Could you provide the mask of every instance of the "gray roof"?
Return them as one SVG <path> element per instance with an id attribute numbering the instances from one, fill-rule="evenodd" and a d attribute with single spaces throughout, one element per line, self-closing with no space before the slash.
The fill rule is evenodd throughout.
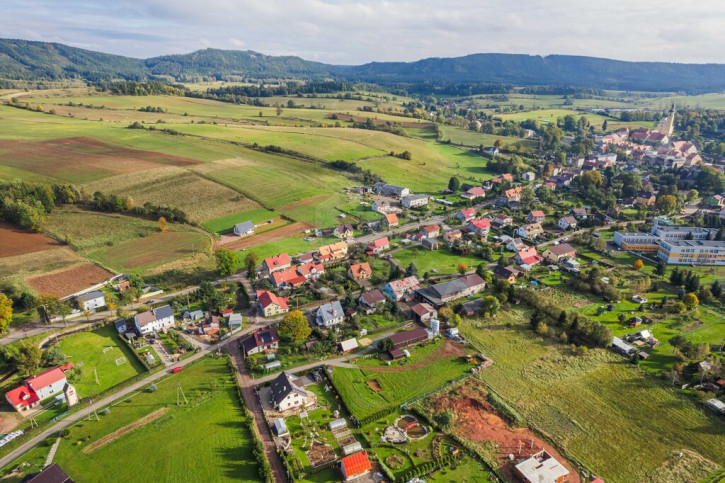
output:
<path id="1" fill-rule="evenodd" d="M 271 392 L 273 400 L 276 404 L 280 404 L 288 395 L 294 391 L 305 397 L 307 396 L 307 392 L 301 386 L 297 385 L 298 378 L 295 376 L 286 372 L 282 372 L 271 384 Z"/>
<path id="2" fill-rule="evenodd" d="M 80 295 L 77 297 L 79 301 L 87 301 L 94 300 L 96 299 L 105 297 L 104 293 L 101 291 L 95 290 L 97 291 L 93 291 Z"/>
<path id="3" fill-rule="evenodd" d="M 244 221 L 246 222 L 239 223 L 234 226 L 234 232 L 237 233 L 245 233 L 250 231 L 254 229 L 255 224 L 251 221 Z"/>
<path id="4" fill-rule="evenodd" d="M 154 309 L 153 310 L 154 316 L 155 314 L 157 320 L 162 319 L 168 317 L 173 317 L 173 312 L 172 308 L 168 305 L 167 305 Z"/>
<path id="5" fill-rule="evenodd" d="M 317 321 L 323 324 L 327 322 L 338 318 L 344 315 L 344 312 L 341 305 L 340 301 L 335 301 L 328 304 L 324 304 L 320 306 L 317 312 Z"/>
<path id="6" fill-rule="evenodd" d="M 426 199 L 430 198 L 430 195 L 424 194 L 413 194 L 405 197 L 402 199 L 407 200 L 413 201 L 415 200 Z"/>
<path id="7" fill-rule="evenodd" d="M 483 279 L 479 276 L 474 274 L 462 277 L 461 278 L 445 282 L 434 285 L 428 289 L 423 289 L 417 291 L 430 299 L 429 295 L 435 298 L 442 299 L 460 292 L 462 292 L 470 287 L 485 283 Z"/>
<path id="8" fill-rule="evenodd" d="M 114 323 L 115 328 L 118 330 L 122 328 L 125 328 L 127 324 L 125 319 L 121 319 L 123 318 L 116 320 Z"/>

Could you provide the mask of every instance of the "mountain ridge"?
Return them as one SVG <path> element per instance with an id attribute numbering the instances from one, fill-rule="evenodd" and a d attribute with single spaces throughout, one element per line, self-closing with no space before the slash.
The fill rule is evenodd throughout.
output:
<path id="1" fill-rule="evenodd" d="M 479 53 L 456 57 L 431 57 L 409 62 L 371 62 L 359 65 L 335 65 L 306 60 L 297 56 L 272 56 L 249 50 L 202 49 L 190 53 L 159 56 L 142 59 L 98 52 L 57 43 L 0 38 L 0 78 L 12 81 L 36 81 L 80 79 L 90 82 L 105 80 L 147 80 L 190 81 L 206 78 L 226 79 L 233 77 L 260 79 L 286 78 L 317 79 L 330 78 L 338 80 L 369 82 L 384 85 L 399 84 L 484 83 L 532 86 L 544 85 L 623 90 L 711 92 L 725 89 L 725 64 L 698 64 L 626 61 L 594 57 L 555 54 L 546 56 L 525 54 Z"/>

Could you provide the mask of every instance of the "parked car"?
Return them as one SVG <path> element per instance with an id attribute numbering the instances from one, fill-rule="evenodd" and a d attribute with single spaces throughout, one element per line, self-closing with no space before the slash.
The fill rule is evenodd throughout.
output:
<path id="1" fill-rule="evenodd" d="M 179 366 L 172 369 L 172 373 L 174 374 L 178 373 L 182 371 L 184 367 L 183 366 Z"/>

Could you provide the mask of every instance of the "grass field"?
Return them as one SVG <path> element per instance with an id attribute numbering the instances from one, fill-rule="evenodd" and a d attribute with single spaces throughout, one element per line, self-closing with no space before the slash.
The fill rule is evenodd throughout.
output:
<path id="1" fill-rule="evenodd" d="M 450 140 L 453 144 L 463 145 L 478 148 L 480 144 L 485 147 L 489 147 L 493 146 L 495 141 L 499 139 L 503 142 L 503 147 L 509 147 L 515 144 L 521 145 L 526 152 L 536 147 L 535 141 L 522 138 L 514 137 L 501 136 L 473 131 L 453 126 L 445 125 L 441 127 L 441 139 L 444 141 Z"/>
<path id="2" fill-rule="evenodd" d="M 425 347 L 407 348 L 411 353 L 410 360 L 396 363 L 396 367 L 400 367 L 399 371 L 387 371 L 382 365 L 371 360 L 360 361 L 360 369 L 334 367 L 332 377 L 334 382 L 347 406 L 359 420 L 392 405 L 401 405 L 438 388 L 450 380 L 461 376 L 473 366 L 456 356 L 448 357 L 439 356 L 444 342 L 440 340 Z M 376 379 L 382 389 L 378 392 L 374 392 L 365 381 Z"/>
<path id="3" fill-rule="evenodd" d="M 565 346 L 543 342 L 534 336 L 528 327 L 528 315 L 518 308 L 498 315 L 496 319 L 477 322 L 466 320 L 461 328 L 464 336 L 496 363 L 481 374 L 482 380 L 525 416 L 530 426 L 536 429 L 571 457 L 584 463 L 607 481 L 639 481 L 654 471 L 671 452 L 686 448 L 691 449 L 722 465 L 725 461 L 725 424 L 699 407 L 680 393 L 646 376 L 611 351 L 597 350 L 584 357 L 573 357 Z"/>
<path id="4" fill-rule="evenodd" d="M 201 224 L 203 228 L 212 233 L 217 234 L 228 232 L 238 223 L 246 221 L 251 221 L 256 224 L 278 217 L 279 214 L 268 210 L 264 208 L 257 208 L 251 210 L 245 211 L 214 219 L 205 222 Z"/>
<path id="5" fill-rule="evenodd" d="M 426 272 L 434 273 L 433 270 L 440 274 L 445 274 L 456 273 L 459 263 L 465 263 L 470 269 L 474 269 L 479 263 L 489 263 L 476 255 L 469 255 L 463 256 L 449 251 L 447 247 L 443 246 L 438 250 L 433 251 L 427 250 L 419 246 L 398 250 L 393 256 L 403 267 L 407 267 L 410 263 L 414 263 L 418 269 L 418 273 L 422 275 Z"/>
<path id="6" fill-rule="evenodd" d="M 250 436 L 244 424 L 245 416 L 225 359 L 209 359 L 189 367 L 180 374 L 158 382 L 156 393 L 139 392 L 111 407 L 108 415 L 99 414 L 100 421 L 86 420 L 72 426 L 69 434 L 60 444 L 55 460 L 76 481 L 101 481 L 118 482 L 131 481 L 152 482 L 159 481 L 159 474 L 168 481 L 258 481 L 257 468 L 251 453 Z M 163 416 L 89 453 L 84 452 L 90 444 L 115 431 L 133 423 L 157 410 L 166 410 Z M 176 406 L 177 381 L 181 384 L 190 404 Z M 123 464 L 119 464 L 119 455 L 123 455 Z"/>
<path id="7" fill-rule="evenodd" d="M 120 341 L 114 326 L 110 325 L 90 332 L 83 332 L 65 337 L 60 340 L 60 348 L 66 355 L 69 361 L 80 367 L 80 377 L 71 381 L 76 388 L 80 397 L 90 397 L 118 384 L 144 371 L 144 369 L 131 352 L 127 345 Z M 125 357 L 127 362 L 118 366 L 115 361 L 121 357 Z M 98 385 L 94 372 L 94 368 L 98 375 Z"/>

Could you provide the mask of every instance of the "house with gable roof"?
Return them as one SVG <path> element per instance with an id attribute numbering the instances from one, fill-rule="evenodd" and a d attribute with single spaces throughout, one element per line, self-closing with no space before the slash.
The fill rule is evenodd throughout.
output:
<path id="1" fill-rule="evenodd" d="M 281 412 L 292 411 L 312 406 L 316 403 L 316 396 L 314 392 L 305 390 L 300 378 L 287 372 L 282 372 L 270 385 L 270 392 L 271 400 L 276 410 Z"/>

